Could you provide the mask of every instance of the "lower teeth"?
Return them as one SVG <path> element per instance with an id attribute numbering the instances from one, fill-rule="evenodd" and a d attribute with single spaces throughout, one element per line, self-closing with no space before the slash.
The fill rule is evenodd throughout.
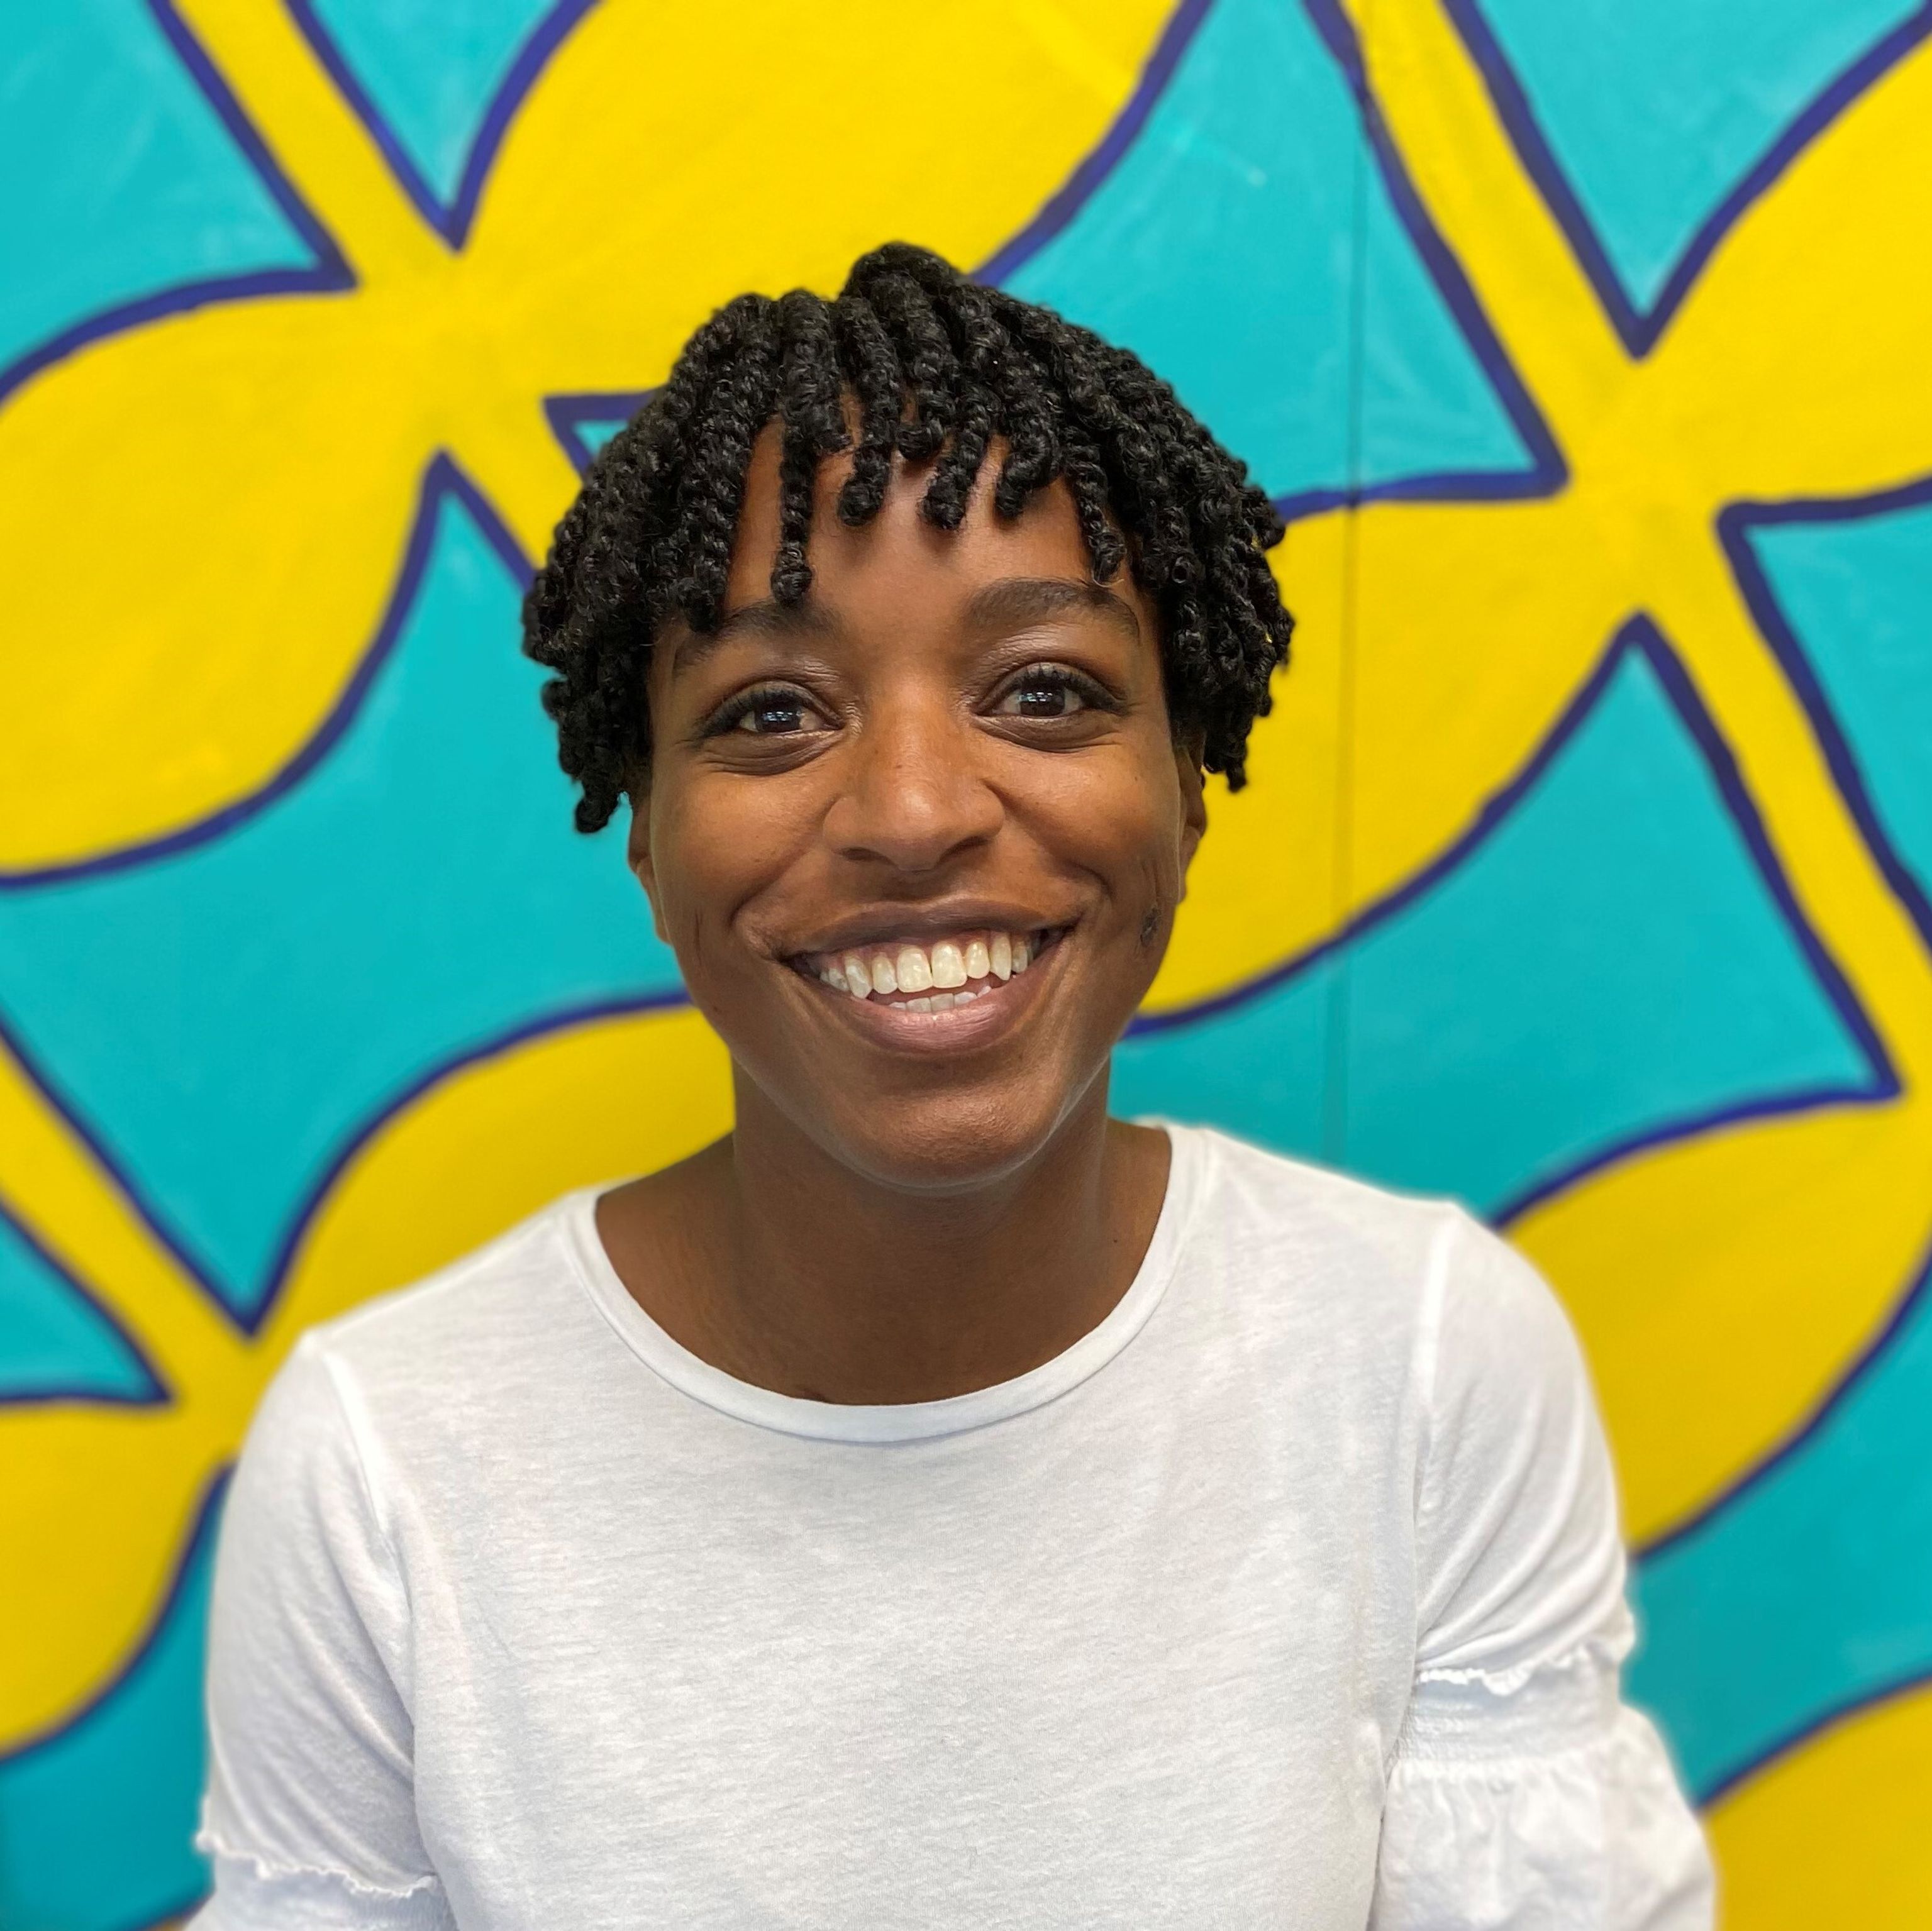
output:
<path id="1" fill-rule="evenodd" d="M 962 991 L 950 994 L 944 993 L 898 1002 L 902 1009 L 924 1012 L 947 1010 L 983 995 L 981 991 Z"/>
<path id="2" fill-rule="evenodd" d="M 862 1002 L 894 1005 L 902 1009 L 924 1012 L 948 1009 L 994 991 L 1004 981 L 996 980 L 954 992 L 939 992 L 908 1000 L 894 1000 L 889 994 L 864 994 Z M 1026 971 L 1045 949 L 1042 943 L 1016 945 L 1010 976 Z M 827 972 L 818 975 L 822 982 L 837 991 L 848 991 L 842 976 L 836 979 Z"/>

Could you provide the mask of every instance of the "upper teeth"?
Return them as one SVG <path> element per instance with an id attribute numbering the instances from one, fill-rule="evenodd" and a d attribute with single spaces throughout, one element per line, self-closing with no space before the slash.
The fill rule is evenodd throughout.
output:
<path id="1" fill-rule="evenodd" d="M 915 1010 L 930 1011 L 965 1003 L 992 988 L 971 983 L 988 979 L 1000 982 L 1028 969 L 1037 947 L 1036 934 L 982 931 L 962 934 L 925 945 L 909 942 L 874 943 L 814 955 L 808 962 L 823 982 L 860 1000 L 899 994 L 933 994 L 903 1002 Z"/>

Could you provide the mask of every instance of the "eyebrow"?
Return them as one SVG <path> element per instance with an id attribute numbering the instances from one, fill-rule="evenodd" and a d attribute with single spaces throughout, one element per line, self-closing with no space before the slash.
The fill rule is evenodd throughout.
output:
<path id="1" fill-rule="evenodd" d="M 969 599 L 965 607 L 966 622 L 973 629 L 1010 631 L 1072 613 L 1096 614 L 1138 641 L 1142 634 L 1138 619 L 1131 606 L 1119 595 L 1097 583 L 1057 577 L 1011 577 L 984 586 Z M 672 660 L 673 674 L 694 669 L 724 643 L 746 636 L 788 639 L 835 634 L 839 625 L 828 610 L 808 598 L 796 604 L 783 604 L 766 597 L 728 612 L 712 631 L 687 631 L 676 646 Z"/>
<path id="2" fill-rule="evenodd" d="M 966 607 L 967 621 L 975 629 L 1019 629 L 1030 624 L 1070 614 L 1094 614 L 1122 629 L 1130 637 L 1138 641 L 1142 632 L 1135 610 L 1120 596 L 1098 583 L 1060 577 L 1028 578 L 1007 578 L 984 586 L 971 597 Z"/>
<path id="3" fill-rule="evenodd" d="M 836 621 L 824 607 L 808 599 L 788 605 L 769 597 L 741 607 L 724 615 L 714 629 L 708 631 L 688 631 L 677 643 L 672 659 L 673 673 L 695 667 L 719 646 L 736 637 L 754 635 L 779 638 L 825 635 L 837 630 Z"/>

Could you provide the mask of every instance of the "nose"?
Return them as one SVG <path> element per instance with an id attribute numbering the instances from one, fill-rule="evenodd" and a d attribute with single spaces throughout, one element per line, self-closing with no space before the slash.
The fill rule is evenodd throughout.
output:
<path id="1" fill-rule="evenodd" d="M 980 766 L 980 737 L 970 721 L 934 692 L 882 705 L 861 725 L 845 765 L 845 784 L 824 820 L 825 835 L 842 856 L 909 874 L 931 872 L 992 840 L 1004 820 L 1004 805 Z"/>

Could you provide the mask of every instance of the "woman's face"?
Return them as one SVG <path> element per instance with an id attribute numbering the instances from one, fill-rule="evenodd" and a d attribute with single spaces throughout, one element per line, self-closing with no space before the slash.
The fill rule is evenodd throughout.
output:
<path id="1" fill-rule="evenodd" d="M 1068 491 L 1057 483 L 1010 523 L 992 511 L 996 447 L 962 527 L 933 530 L 917 513 L 927 472 L 899 468 L 878 517 L 855 530 L 835 514 L 845 460 L 821 466 L 811 539 L 813 588 L 796 607 L 773 604 L 767 583 L 778 543 L 778 435 L 768 428 L 751 463 L 722 623 L 713 635 L 670 625 L 657 640 L 650 685 L 654 764 L 632 830 L 631 856 L 694 1000 L 726 1043 L 761 1097 L 840 1162 L 878 1181 L 910 1189 L 950 1192 L 988 1183 L 1027 1162 L 1085 1099 L 1157 968 L 1204 818 L 1198 766 L 1169 730 L 1153 606 L 1127 577 L 1096 585 Z"/>

